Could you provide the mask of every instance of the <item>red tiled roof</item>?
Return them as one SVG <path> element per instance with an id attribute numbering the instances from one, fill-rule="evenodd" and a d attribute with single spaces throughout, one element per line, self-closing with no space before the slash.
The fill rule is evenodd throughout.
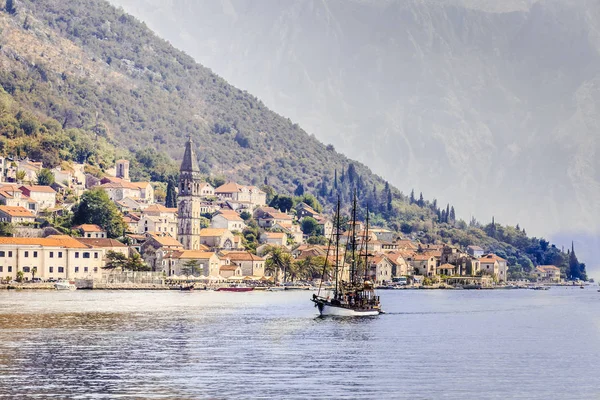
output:
<path id="1" fill-rule="evenodd" d="M 0 206 L 0 211 L 4 212 L 6 214 L 11 216 L 12 217 L 28 217 L 35 218 L 35 215 L 31 213 L 31 212 L 24 208 L 19 206 Z"/>
<path id="2" fill-rule="evenodd" d="M 35 192 L 56 193 L 56 191 L 49 186 L 35 185 L 30 185 L 26 186 L 21 186 L 20 188 L 21 190 L 25 189 L 26 191 L 33 192 Z"/>

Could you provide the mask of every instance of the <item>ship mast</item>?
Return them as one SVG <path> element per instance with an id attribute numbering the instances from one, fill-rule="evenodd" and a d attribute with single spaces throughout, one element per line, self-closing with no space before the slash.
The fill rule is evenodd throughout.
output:
<path id="1" fill-rule="evenodd" d="M 336 225 L 337 227 L 335 237 L 336 235 L 335 252 L 335 285 L 334 298 L 338 299 L 338 285 L 339 275 L 338 277 L 339 271 L 339 249 L 340 227 L 340 200 L 338 195 L 337 203 L 336 218 Z"/>
<path id="2" fill-rule="evenodd" d="M 367 204 L 366 211 L 366 217 L 365 238 L 365 272 L 364 281 L 368 280 L 368 268 L 369 270 L 368 261 L 368 256 L 369 228 L 369 208 Z"/>
<path id="3" fill-rule="evenodd" d="M 350 277 L 350 281 L 353 286 L 356 282 L 356 210 L 357 206 L 356 197 L 356 191 L 354 194 L 353 204 L 352 225 L 352 255 Z"/>

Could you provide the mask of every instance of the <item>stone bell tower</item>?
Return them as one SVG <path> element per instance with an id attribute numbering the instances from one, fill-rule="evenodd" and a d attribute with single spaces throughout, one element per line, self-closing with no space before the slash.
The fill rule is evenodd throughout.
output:
<path id="1" fill-rule="evenodd" d="M 190 137 L 186 143 L 184 154 L 180 169 L 180 172 L 177 205 L 178 203 L 178 229 L 177 240 L 188 250 L 195 250 L 200 248 L 200 212 L 201 203 L 200 190 L 201 176 L 196 156 L 193 147 L 193 143 Z"/>

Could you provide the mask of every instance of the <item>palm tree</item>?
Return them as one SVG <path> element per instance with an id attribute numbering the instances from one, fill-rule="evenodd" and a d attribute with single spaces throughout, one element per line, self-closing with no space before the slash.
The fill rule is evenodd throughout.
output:
<path id="1" fill-rule="evenodd" d="M 292 264 L 292 259 L 290 254 L 283 251 L 281 247 L 273 246 L 269 246 L 265 252 L 267 259 L 265 263 L 265 272 L 271 273 L 275 278 L 276 281 L 278 281 L 279 275 L 279 271 L 282 270 L 284 271 L 284 282 L 286 273 L 290 268 Z"/>
<path id="2" fill-rule="evenodd" d="M 35 277 L 35 275 L 37 272 L 37 267 L 33 266 L 31 270 L 32 280 L 33 281 Z"/>

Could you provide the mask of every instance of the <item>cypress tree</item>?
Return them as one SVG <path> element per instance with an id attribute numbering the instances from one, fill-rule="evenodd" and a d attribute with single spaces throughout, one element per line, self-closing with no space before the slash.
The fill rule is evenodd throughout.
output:
<path id="1" fill-rule="evenodd" d="M 445 215 L 444 222 L 448 223 L 449 221 L 450 211 L 450 207 L 448 202 L 445 212 Z"/>
<path id="2" fill-rule="evenodd" d="M 334 172 L 334 187 L 337 191 L 338 185 L 338 180 L 337 173 L 337 169 L 335 169 Z"/>
<path id="3" fill-rule="evenodd" d="M 419 207 L 423 207 L 424 205 L 424 200 L 422 192 L 421 191 L 420 196 L 418 201 L 418 205 Z"/>
<path id="4" fill-rule="evenodd" d="M 414 188 L 413 190 L 412 188 L 410 195 L 410 204 L 414 204 L 415 202 Z"/>
<path id="5" fill-rule="evenodd" d="M 168 180 L 166 193 L 165 206 L 168 208 L 176 208 L 177 206 L 177 195 L 175 191 L 174 177 Z"/>
<path id="6" fill-rule="evenodd" d="M 5 11 L 9 14 L 13 15 L 16 14 L 16 8 L 14 4 L 14 0 L 6 0 L 5 9 Z"/>
<path id="7" fill-rule="evenodd" d="M 452 206 L 450 210 L 450 222 L 452 223 L 456 222 L 454 221 L 456 220 L 454 207 Z"/>

